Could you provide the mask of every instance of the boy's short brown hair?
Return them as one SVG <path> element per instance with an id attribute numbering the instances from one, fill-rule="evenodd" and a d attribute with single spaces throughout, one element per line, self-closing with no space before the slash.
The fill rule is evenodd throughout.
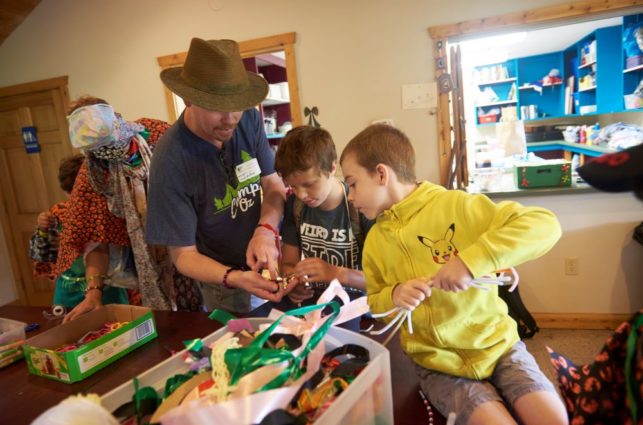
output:
<path id="1" fill-rule="evenodd" d="M 275 170 L 284 178 L 286 178 L 295 172 L 304 172 L 315 166 L 320 172 L 332 173 L 333 164 L 337 159 L 337 154 L 333 140 L 329 132 L 321 128 L 305 125 L 294 128 L 289 131 L 281 141 L 275 159 Z"/>
<path id="2" fill-rule="evenodd" d="M 59 183 L 62 190 L 68 193 L 72 191 L 76 177 L 85 158 L 83 154 L 75 154 L 61 160 L 59 167 L 58 176 Z"/>
<path id="3" fill-rule="evenodd" d="M 391 167 L 401 182 L 406 183 L 416 183 L 415 168 L 415 155 L 413 147 L 407 136 L 400 130 L 392 126 L 384 124 L 375 124 L 369 126 L 354 137 L 347 145 L 343 151 L 340 159 L 340 163 L 350 154 L 354 155 L 357 163 L 371 173 L 375 172 L 376 166 L 381 163 Z"/>

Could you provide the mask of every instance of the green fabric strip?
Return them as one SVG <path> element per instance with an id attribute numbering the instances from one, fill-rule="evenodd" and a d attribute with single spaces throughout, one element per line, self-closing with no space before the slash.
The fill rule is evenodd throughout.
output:
<path id="1" fill-rule="evenodd" d="M 641 396 L 632 367 L 633 361 L 636 356 L 637 344 L 639 337 L 639 329 L 643 324 L 643 314 L 639 311 L 638 317 L 634 320 L 627 340 L 625 368 L 626 388 L 626 393 L 632 416 L 632 423 L 637 425 L 638 413 L 638 402 L 641 398 Z"/>
<path id="2" fill-rule="evenodd" d="M 230 373 L 230 384 L 235 386 L 243 376 L 263 366 L 288 361 L 289 365 L 283 372 L 259 390 L 260 391 L 281 387 L 289 378 L 297 379 L 302 375 L 301 363 L 311 351 L 321 342 L 339 313 L 340 307 L 338 302 L 332 301 L 325 304 L 306 306 L 286 312 L 274 322 L 263 332 L 256 337 L 247 347 L 235 349 L 228 349 L 225 354 L 225 361 Z M 332 310 L 331 315 L 320 328 L 315 331 L 299 356 L 295 357 L 290 351 L 266 348 L 262 347 L 285 316 L 302 316 L 313 311 L 325 308 L 329 306 Z"/>
<path id="3" fill-rule="evenodd" d="M 201 339 L 195 339 L 191 340 L 187 340 L 183 341 L 183 343 L 187 350 L 190 350 L 199 351 L 203 348 L 203 343 Z"/>
<path id="4" fill-rule="evenodd" d="M 219 322 L 224 325 L 226 325 L 229 320 L 235 320 L 236 318 L 235 316 L 223 310 L 219 309 L 216 309 L 212 311 L 212 312 L 208 317 L 209 319 L 218 321 Z"/>

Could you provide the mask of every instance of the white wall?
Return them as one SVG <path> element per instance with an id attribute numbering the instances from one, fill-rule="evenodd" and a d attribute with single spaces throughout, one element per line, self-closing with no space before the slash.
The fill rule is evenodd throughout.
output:
<path id="1" fill-rule="evenodd" d="M 520 291 L 524 302 L 531 311 L 558 313 L 576 312 L 581 313 L 628 313 L 643 309 L 643 246 L 632 239 L 633 230 L 643 219 L 643 202 L 629 193 L 599 193 L 531 197 L 517 199 L 525 205 L 535 205 L 547 208 L 556 214 L 563 228 L 563 237 L 552 250 L 539 260 L 523 264 L 517 268 L 521 278 Z M 579 275 L 567 277 L 564 272 L 564 261 L 565 257 L 577 257 L 579 261 Z"/>
<path id="2" fill-rule="evenodd" d="M 446 2 L 435 0 L 407 0 L 400 2 L 380 0 L 275 0 L 268 2 L 253 0 L 136 0 L 60 0 L 41 2 L 32 13 L 0 47 L 0 87 L 69 74 L 71 98 L 87 93 L 106 98 L 129 119 L 145 116 L 168 119 L 156 57 L 187 50 L 191 37 L 245 40 L 293 31 L 298 35 L 296 50 L 302 106 L 319 107 L 319 120 L 333 135 L 340 151 L 352 136 L 374 119 L 391 118 L 414 142 L 418 159 L 418 177 L 438 182 L 437 139 L 436 119 L 425 110 L 401 110 L 401 88 L 403 84 L 433 81 L 433 57 L 427 27 L 565 2 L 560 0 L 485 0 L 453 0 Z M 555 293 L 547 294 L 548 303 L 540 302 L 540 295 L 529 292 L 525 284 L 526 301 L 538 312 L 630 312 L 635 301 L 608 302 L 597 290 L 587 290 L 587 296 L 561 300 Z M 602 222 L 591 222 L 590 230 L 612 222 L 641 221 L 643 214 L 633 217 L 632 208 L 640 208 L 632 200 L 611 198 L 611 213 L 598 216 Z M 583 215 L 590 210 L 578 204 L 595 204 L 596 194 L 580 198 L 574 196 L 550 202 L 561 203 L 561 214 L 568 208 Z M 557 269 L 558 259 L 549 256 L 523 269 L 547 270 L 553 283 L 563 281 Z M 620 287 L 625 285 L 624 276 L 632 271 L 628 269 L 608 280 L 587 282 L 587 288 Z M 621 243 L 627 238 L 624 224 L 609 236 L 609 240 Z M 621 252 L 605 252 L 605 263 L 620 264 Z M 581 269 L 592 248 L 580 244 Z M 534 198 L 535 203 L 545 204 L 551 201 L 547 198 Z M 524 276 L 525 283 L 538 280 Z"/>

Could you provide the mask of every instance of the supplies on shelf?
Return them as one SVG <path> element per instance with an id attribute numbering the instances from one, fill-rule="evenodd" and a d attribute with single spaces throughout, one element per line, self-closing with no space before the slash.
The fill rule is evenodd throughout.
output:
<path id="1" fill-rule="evenodd" d="M 605 144 L 610 148 L 616 150 L 626 149 L 643 143 L 643 128 L 637 125 L 618 122 L 604 127 L 598 134 L 599 143 Z"/>
<path id="2" fill-rule="evenodd" d="M 625 109 L 637 109 L 643 107 L 643 79 L 641 79 L 633 93 L 624 95 L 624 103 Z"/>
<path id="3" fill-rule="evenodd" d="M 589 146 L 606 144 L 599 139 L 600 126 L 597 122 L 593 125 L 571 126 L 567 126 L 563 133 L 563 140 L 570 143 L 576 143 L 585 144 Z"/>
<path id="4" fill-rule="evenodd" d="M 500 108 L 493 108 L 486 112 L 482 109 L 478 109 L 478 123 L 480 124 L 495 123 L 499 121 L 500 113 Z"/>
<path id="5" fill-rule="evenodd" d="M 509 72 L 506 66 L 502 64 L 497 64 L 474 69 L 473 79 L 478 83 L 486 83 L 510 78 Z"/>
<path id="6" fill-rule="evenodd" d="M 596 76 L 595 72 L 591 72 L 579 78 L 579 91 L 589 90 L 590 89 L 595 88 L 596 84 Z"/>
<path id="7" fill-rule="evenodd" d="M 583 46 L 581 51 L 580 66 L 584 66 L 596 62 L 596 40 L 592 40 L 591 42 L 585 42 Z"/>
<path id="8" fill-rule="evenodd" d="M 639 59 L 643 53 L 643 23 L 639 22 L 631 23 L 625 26 L 623 30 L 622 37 L 623 48 L 625 52 L 626 60 L 626 68 L 628 68 L 639 65 L 641 63 Z M 631 58 L 630 64 L 627 62 Z"/>
<path id="9" fill-rule="evenodd" d="M 641 95 L 637 94 L 630 94 L 628 95 L 624 95 L 624 103 L 625 109 L 637 109 L 643 107 L 643 98 Z"/>
<path id="10" fill-rule="evenodd" d="M 580 114 L 582 115 L 593 114 L 597 112 L 597 106 L 596 104 L 592 104 L 590 105 L 586 105 L 580 106 L 579 111 Z"/>
<path id="11" fill-rule="evenodd" d="M 490 87 L 485 87 L 483 90 L 478 92 L 477 100 L 477 104 L 480 105 L 490 104 L 499 101 L 500 99 L 496 92 Z"/>
<path id="12" fill-rule="evenodd" d="M 549 71 L 549 72 L 541 81 L 543 86 L 550 86 L 560 84 L 562 84 L 562 78 L 559 70 L 555 68 L 554 68 Z"/>

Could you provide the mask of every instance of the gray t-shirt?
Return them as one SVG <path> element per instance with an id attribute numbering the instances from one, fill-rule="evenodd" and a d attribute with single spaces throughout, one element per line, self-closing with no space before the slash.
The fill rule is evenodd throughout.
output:
<path id="1" fill-rule="evenodd" d="M 267 142 L 259 112 L 255 108 L 245 111 L 231 139 L 220 149 L 192 133 L 184 123 L 182 115 L 177 121 L 161 138 L 154 152 L 150 171 L 146 233 L 146 242 L 151 245 L 176 246 L 196 246 L 199 252 L 223 264 L 233 267 L 242 267 L 246 265 L 245 251 L 260 218 L 261 202 L 260 177 L 274 173 L 274 155 Z M 245 291 L 234 291 L 230 294 L 219 284 L 214 289 L 221 292 L 221 298 L 241 298 L 222 305 L 225 309 L 240 312 L 247 311 L 249 296 Z"/>

